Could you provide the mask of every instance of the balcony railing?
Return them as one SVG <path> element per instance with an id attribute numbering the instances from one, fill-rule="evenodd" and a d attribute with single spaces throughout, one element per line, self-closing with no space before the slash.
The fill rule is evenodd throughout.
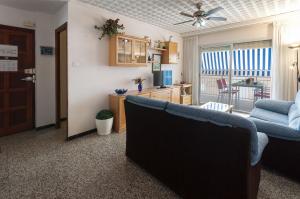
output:
<path id="1" fill-rule="evenodd" d="M 211 71 L 202 71 L 201 78 L 201 90 L 200 99 L 202 104 L 208 101 L 218 101 L 222 100 L 223 103 L 228 103 L 228 95 L 224 96 L 220 99 L 218 86 L 216 81 L 220 79 L 225 79 L 229 87 L 229 82 L 228 71 L 215 71 L 209 70 Z M 250 70 L 252 71 L 244 70 L 233 70 L 232 73 L 232 77 L 231 79 L 232 83 L 239 82 L 237 81 L 245 80 L 251 77 L 257 82 L 263 83 L 264 89 L 271 89 L 271 82 L 270 71 L 258 71 Z M 257 98 L 254 97 L 254 90 L 257 88 L 243 87 L 239 87 L 239 94 L 237 99 L 233 95 L 232 101 L 235 105 L 235 109 L 237 110 L 249 112 L 253 107 L 254 102 Z"/>

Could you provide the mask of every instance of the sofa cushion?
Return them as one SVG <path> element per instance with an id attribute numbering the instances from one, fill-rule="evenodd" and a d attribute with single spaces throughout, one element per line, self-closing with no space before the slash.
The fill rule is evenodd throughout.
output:
<path id="1" fill-rule="evenodd" d="M 182 117 L 199 121 L 206 122 L 210 122 L 217 125 L 221 126 L 238 127 L 242 128 L 247 129 L 251 132 L 251 165 L 253 165 L 257 163 L 258 155 L 259 154 L 258 149 L 258 141 L 257 132 L 255 124 L 251 121 L 245 118 L 235 115 L 218 111 L 209 110 L 198 107 L 193 106 L 181 105 L 170 103 L 167 106 L 166 111 L 171 114 Z"/>
<path id="2" fill-rule="evenodd" d="M 300 118 L 296 118 L 289 123 L 289 127 L 295 129 L 293 130 L 299 131 L 300 134 Z"/>
<path id="3" fill-rule="evenodd" d="M 296 104 L 293 104 L 290 109 L 288 115 L 289 124 L 292 120 L 293 120 L 300 117 L 300 110 L 297 106 Z"/>
<path id="4" fill-rule="evenodd" d="M 281 114 L 287 115 L 289 111 L 291 105 L 295 103 L 294 102 L 288 101 L 273 100 L 265 99 L 260 99 L 255 103 L 255 107 L 258 108 Z"/>
<path id="5" fill-rule="evenodd" d="M 278 113 L 263 109 L 259 108 L 255 108 L 251 111 L 250 116 L 252 117 L 271 122 L 278 123 L 285 125 L 288 125 L 288 115 L 286 115 Z"/>
<path id="6" fill-rule="evenodd" d="M 283 125 L 272 122 L 267 121 L 252 117 L 249 117 L 249 119 L 253 121 L 255 124 L 258 131 L 266 134 L 271 137 L 288 140 L 293 141 L 300 141 L 300 133 L 297 131 L 285 125 Z"/>
<path id="7" fill-rule="evenodd" d="M 168 103 L 167 101 L 164 101 L 152 99 L 139 96 L 134 96 L 130 95 L 126 97 L 126 99 L 127 101 L 132 103 L 138 105 L 149 108 L 151 108 L 159 110 L 164 110 L 166 107 Z"/>
<path id="8" fill-rule="evenodd" d="M 296 106 L 300 109 L 300 91 L 298 91 L 296 95 L 295 102 Z"/>
<path id="9" fill-rule="evenodd" d="M 296 104 L 295 104 L 293 105 L 292 105 L 289 111 L 288 117 L 289 121 L 289 127 L 290 127 L 298 131 L 300 131 L 300 110 Z"/>
<path id="10" fill-rule="evenodd" d="M 251 164 L 252 166 L 259 162 L 262 156 L 263 152 L 269 141 L 268 137 L 265 133 L 259 132 L 257 132 L 258 142 L 258 152 L 256 156 L 254 156 L 253 161 L 252 163 L 251 161 Z"/>

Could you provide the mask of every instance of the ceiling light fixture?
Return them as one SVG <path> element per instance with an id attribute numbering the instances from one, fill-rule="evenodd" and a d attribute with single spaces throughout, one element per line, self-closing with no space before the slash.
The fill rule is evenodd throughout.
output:
<path id="1" fill-rule="evenodd" d="M 203 6 L 201 2 L 200 3 L 196 3 L 195 5 L 197 9 L 198 10 L 192 13 L 180 12 L 179 14 L 186 17 L 188 17 L 191 19 L 177 23 L 173 24 L 175 25 L 179 25 L 181 24 L 193 22 L 192 25 L 197 27 L 198 28 L 202 27 L 200 26 L 205 26 L 207 20 L 223 21 L 227 21 L 227 18 L 223 17 L 214 17 L 213 15 L 218 12 L 224 9 L 223 7 L 219 6 L 212 9 L 208 11 L 203 10 L 202 7 Z"/>

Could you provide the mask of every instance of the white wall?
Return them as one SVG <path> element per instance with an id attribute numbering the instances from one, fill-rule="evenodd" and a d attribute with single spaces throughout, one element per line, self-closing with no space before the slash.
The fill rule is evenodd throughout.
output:
<path id="1" fill-rule="evenodd" d="M 67 11 L 66 13 L 67 5 L 63 8 L 55 15 L 43 14 L 45 13 L 31 12 L 27 11 L 4 6 L 0 5 L 0 24 L 24 28 L 23 23 L 25 20 L 34 22 L 36 24 L 35 31 L 36 57 L 36 74 L 37 78 L 36 87 L 36 111 L 35 115 L 36 121 L 36 127 L 55 123 L 55 56 L 44 56 L 40 55 L 40 46 L 54 46 L 54 38 L 55 27 L 63 21 L 66 21 L 67 15 Z"/>
<path id="2" fill-rule="evenodd" d="M 261 19 L 262 21 L 257 20 L 257 24 L 251 25 L 246 25 L 241 27 L 223 30 L 224 31 L 211 32 L 199 35 L 199 46 L 209 46 L 226 44 L 243 42 L 265 40 L 272 39 L 273 32 L 273 28 L 272 21 L 278 21 L 283 24 L 286 24 L 288 29 L 289 38 L 287 42 L 290 44 L 300 42 L 300 36 L 299 38 L 300 28 L 299 24 L 300 11 L 294 11 L 296 12 L 282 14 L 275 16 L 273 16 L 267 19 Z"/>
<path id="3" fill-rule="evenodd" d="M 55 14 L 50 16 L 49 20 L 42 20 L 41 21 L 39 17 L 40 24 L 37 24 L 36 31 L 37 31 L 36 40 L 38 44 L 36 46 L 37 51 L 36 54 L 37 57 L 41 57 L 44 61 L 43 63 L 37 64 L 37 72 L 36 95 L 36 126 L 42 126 L 55 123 L 56 118 L 55 114 L 56 112 L 55 101 L 56 103 L 55 92 L 55 55 L 49 57 L 47 56 L 41 56 L 39 53 L 39 45 L 49 45 L 55 47 L 55 30 L 67 21 L 67 3 Z"/>
<path id="4" fill-rule="evenodd" d="M 66 22 L 67 22 L 68 18 L 68 3 L 66 3 L 63 7 L 54 14 L 54 22 L 53 20 L 54 32 L 55 30 L 56 29 L 62 25 Z"/>
<path id="5" fill-rule="evenodd" d="M 123 16 L 92 6 L 75 1 L 69 2 L 68 26 L 68 33 L 69 65 L 68 72 L 69 78 L 68 121 L 68 135 L 71 136 L 95 128 L 95 115 L 101 109 L 108 108 L 108 94 L 113 93 L 116 88 L 138 89 L 131 80 L 140 76 L 146 78 L 145 87 L 152 87 L 152 69 L 150 64 L 146 67 L 108 67 L 108 37 L 98 41 L 99 33 L 94 29 L 94 25 L 102 25 L 108 18 L 120 18 L 120 23 L 124 24 L 126 34 L 141 37 L 150 36 L 152 40 L 167 40 L 170 35 L 174 35 L 174 41 L 178 42 L 180 54 L 182 55 L 182 38 L 178 34 Z M 179 64 L 178 64 L 163 67 L 173 69 L 173 81 L 181 81 L 182 57 Z"/>
<path id="6" fill-rule="evenodd" d="M 285 26 L 286 31 L 285 31 L 287 35 L 286 36 L 285 44 L 288 45 L 295 44 L 299 44 L 300 42 L 300 20 L 299 22 L 300 15 L 300 11 L 297 12 L 285 15 L 281 17 L 277 17 L 277 21 L 281 23 L 281 24 Z"/>
<path id="7" fill-rule="evenodd" d="M 46 125 L 54 123 L 55 119 L 55 107 L 54 109 L 55 101 L 55 93 L 54 86 L 53 82 L 55 81 L 55 56 L 44 56 L 40 55 L 40 46 L 54 46 L 53 30 L 53 26 L 48 22 L 53 20 L 53 16 L 42 14 L 36 14 L 37 18 L 35 19 L 36 23 L 36 75 L 37 80 L 36 83 L 36 116 L 35 114 L 36 122 L 37 127 Z"/>
<path id="8" fill-rule="evenodd" d="M 203 34 L 199 35 L 199 45 L 202 46 L 214 45 L 231 44 L 232 42 L 237 43 L 241 42 L 256 41 L 263 40 L 272 39 L 272 24 L 270 23 L 262 23 L 264 24 L 259 24 L 248 26 L 237 28 L 222 31 Z"/>

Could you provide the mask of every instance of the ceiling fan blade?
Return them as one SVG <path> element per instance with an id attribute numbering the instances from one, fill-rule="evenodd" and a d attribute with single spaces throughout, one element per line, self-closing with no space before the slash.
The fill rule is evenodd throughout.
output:
<path id="1" fill-rule="evenodd" d="M 217 7 L 213 9 L 206 12 L 205 15 L 208 16 L 213 14 L 219 11 L 225 9 L 222 7 Z"/>
<path id="2" fill-rule="evenodd" d="M 227 18 L 221 17 L 208 17 L 205 19 L 209 20 L 222 21 L 227 21 Z"/>
<path id="3" fill-rule="evenodd" d="M 181 15 L 188 17 L 195 17 L 192 15 L 184 12 L 180 12 Z"/>
<path id="4" fill-rule="evenodd" d="M 189 21 L 178 22 L 180 23 L 176 23 L 173 25 L 177 25 L 186 23 L 194 21 L 195 20 L 187 20 Z"/>
<path id="5" fill-rule="evenodd" d="M 197 22 L 197 20 L 192 24 L 194 27 Z"/>

